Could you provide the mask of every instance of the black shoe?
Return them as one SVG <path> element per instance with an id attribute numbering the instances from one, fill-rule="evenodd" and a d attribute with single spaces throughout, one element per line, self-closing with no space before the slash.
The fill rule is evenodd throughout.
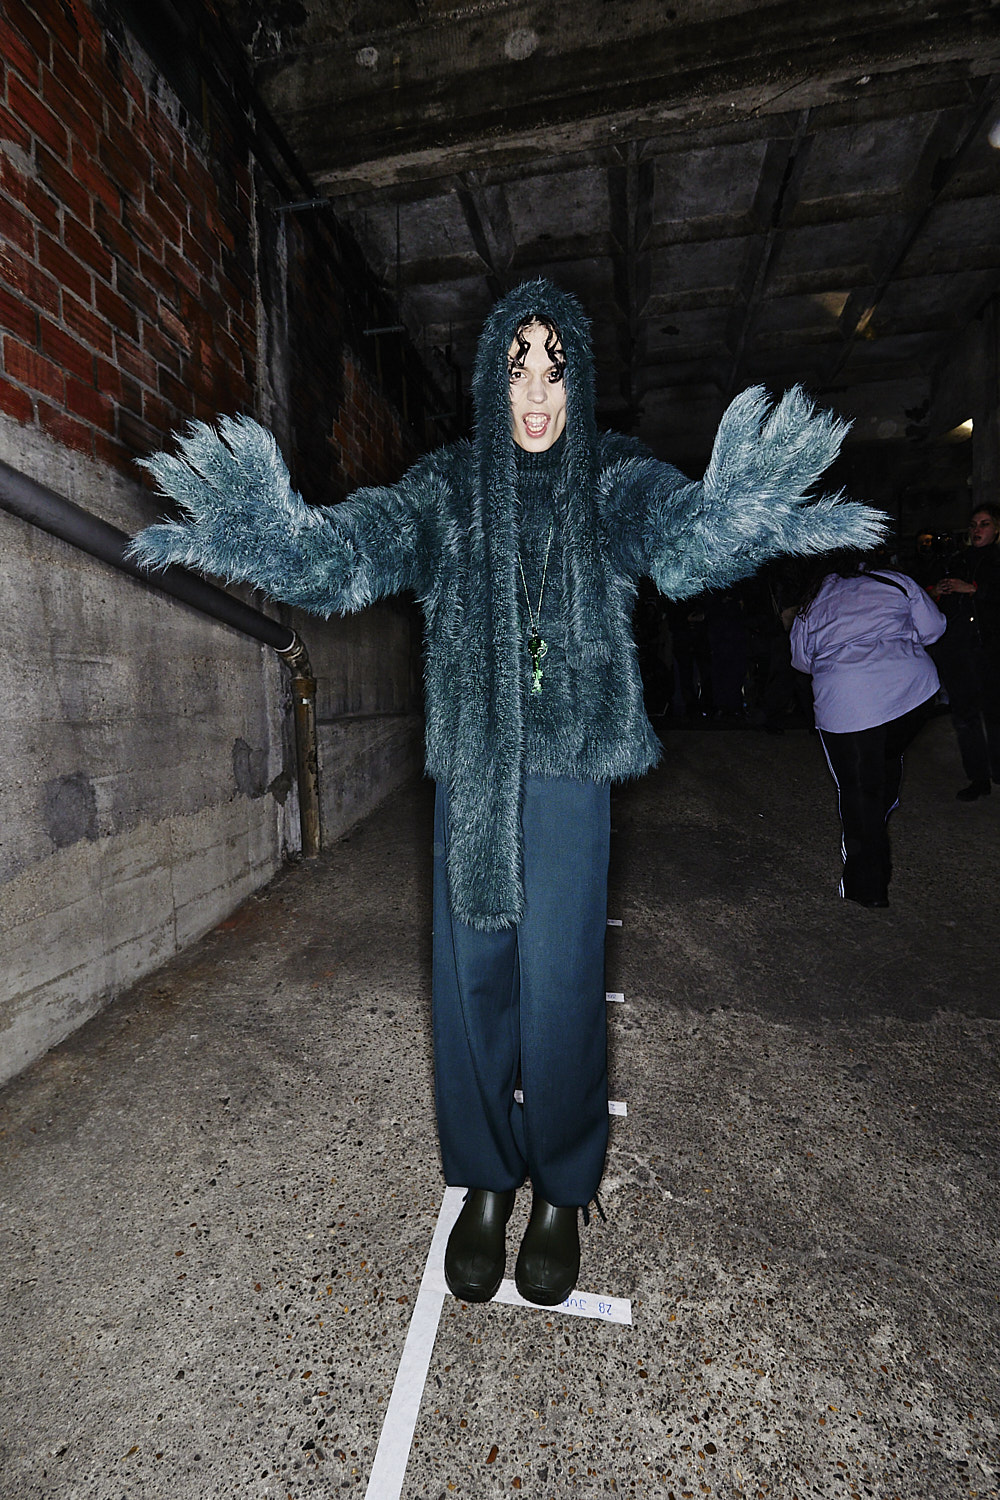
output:
<path id="1" fill-rule="evenodd" d="M 527 1301 L 544 1306 L 554 1306 L 564 1301 L 575 1287 L 579 1273 L 580 1250 L 577 1207 L 559 1207 L 551 1205 L 535 1193 L 529 1222 L 517 1258 L 515 1273 L 515 1282 L 518 1292 Z"/>
<path id="2" fill-rule="evenodd" d="M 515 1191 L 497 1192 L 481 1189 L 471 1189 L 448 1239 L 444 1263 L 446 1284 L 454 1296 L 469 1302 L 486 1302 L 494 1297 L 503 1278 L 506 1258 L 505 1232 L 515 1201 Z"/>
<path id="3" fill-rule="evenodd" d="M 972 782 L 966 787 L 959 790 L 956 794 L 956 799 L 965 802 L 972 802 L 981 797 L 991 795 L 992 788 L 989 782 Z"/>

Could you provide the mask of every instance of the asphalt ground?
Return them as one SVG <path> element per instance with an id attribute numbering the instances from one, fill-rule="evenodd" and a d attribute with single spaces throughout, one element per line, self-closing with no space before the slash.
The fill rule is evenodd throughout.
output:
<path id="1" fill-rule="evenodd" d="M 814 735 L 678 731 L 666 735 L 662 768 L 614 795 L 608 974 L 611 1085 L 628 1114 L 614 1119 L 599 1217 L 585 1231 L 581 1288 L 631 1300 L 631 1326 L 547 1310 L 443 1301 L 400 1493 L 405 1500 L 499 1496 L 852 1497 L 944 1500 L 1000 1494 L 997 1227 L 1000 793 L 970 806 L 953 799 L 962 779 L 948 721 L 934 721 L 911 751 L 893 838 L 895 869 L 889 910 L 868 911 L 837 899 L 839 834 L 833 788 Z M 230 919 L 0 1091 L 0 1495 L 5 1500 L 182 1500 L 364 1495 L 443 1196 L 433 1117 L 430 1029 L 430 790 L 424 783 L 395 797 L 315 862 L 290 867 Z M 511 1224 L 509 1275 L 529 1203 L 522 1192 Z"/>

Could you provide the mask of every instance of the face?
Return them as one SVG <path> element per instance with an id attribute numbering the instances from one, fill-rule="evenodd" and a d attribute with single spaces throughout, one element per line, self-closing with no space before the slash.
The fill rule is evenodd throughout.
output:
<path id="1" fill-rule="evenodd" d="M 987 511 L 977 511 L 972 517 L 969 528 L 969 534 L 970 542 L 973 547 L 982 547 L 990 545 L 996 542 L 998 535 L 998 528 Z"/>
<path id="2" fill-rule="evenodd" d="M 519 331 L 508 350 L 508 366 L 513 438 L 518 445 L 529 452 L 541 452 L 551 448 L 564 431 L 566 422 L 566 388 L 564 378 L 565 363 L 561 346 L 543 324 L 530 324 Z"/>

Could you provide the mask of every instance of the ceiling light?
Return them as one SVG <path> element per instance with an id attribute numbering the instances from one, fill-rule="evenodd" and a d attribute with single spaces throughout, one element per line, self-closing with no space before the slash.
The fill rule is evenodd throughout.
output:
<path id="1" fill-rule="evenodd" d="M 973 435 L 973 421 L 970 417 L 943 435 L 942 441 L 949 443 L 959 443 L 968 440 Z"/>

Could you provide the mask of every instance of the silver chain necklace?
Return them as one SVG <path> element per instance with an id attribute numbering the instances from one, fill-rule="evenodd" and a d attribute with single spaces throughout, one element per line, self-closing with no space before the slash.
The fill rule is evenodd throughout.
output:
<path id="1" fill-rule="evenodd" d="M 539 623 L 545 588 L 549 556 L 554 526 L 550 526 L 544 561 L 537 608 L 533 614 L 527 588 L 521 555 L 519 549 L 517 556 L 531 632 L 527 643 L 532 662 L 532 677 L 531 692 L 536 695 L 542 691 L 542 662 L 548 651 L 548 646 L 540 634 Z"/>

